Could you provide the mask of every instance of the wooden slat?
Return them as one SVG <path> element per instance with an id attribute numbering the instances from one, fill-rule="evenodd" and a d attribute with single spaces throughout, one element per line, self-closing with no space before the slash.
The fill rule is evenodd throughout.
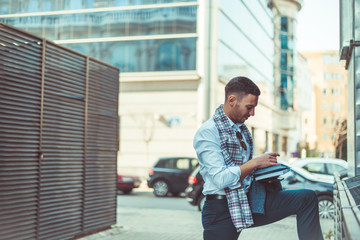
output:
<path id="1" fill-rule="evenodd" d="M 117 135 L 118 129 L 118 69 L 82 55 L 4 24 L 0 22 L 0 183 L 0 240 L 15 239 L 44 239 L 48 240 L 69 239 L 109 227 L 116 222 L 116 163 L 118 143 Z"/>

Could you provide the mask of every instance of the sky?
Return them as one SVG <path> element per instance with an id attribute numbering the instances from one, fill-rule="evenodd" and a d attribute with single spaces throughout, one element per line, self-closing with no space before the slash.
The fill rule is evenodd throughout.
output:
<path id="1" fill-rule="evenodd" d="M 304 3 L 302 8 L 298 14 L 297 37 L 297 47 L 298 51 L 334 50 L 339 50 L 339 0 L 303 0 Z"/>

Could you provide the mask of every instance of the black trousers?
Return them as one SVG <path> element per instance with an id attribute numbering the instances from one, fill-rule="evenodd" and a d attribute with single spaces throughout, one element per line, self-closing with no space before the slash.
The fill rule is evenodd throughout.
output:
<path id="1" fill-rule="evenodd" d="M 296 215 L 297 223 L 297 232 L 300 240 L 322 240 L 323 238 L 319 220 L 318 205 L 318 200 L 316 194 L 311 190 L 284 190 L 286 191 L 274 192 L 268 192 L 266 197 L 265 208 L 265 215 L 259 214 L 253 214 L 254 225 L 252 227 L 260 226 L 272 223 L 278 221 L 291 215 Z M 203 234 L 204 240 L 238 240 L 239 234 L 233 224 L 230 215 L 226 199 L 223 200 L 206 200 L 202 213 L 202 222 L 204 230 Z"/>

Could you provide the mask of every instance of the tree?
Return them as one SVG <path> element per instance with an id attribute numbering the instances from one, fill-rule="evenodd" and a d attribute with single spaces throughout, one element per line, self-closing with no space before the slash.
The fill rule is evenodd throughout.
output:
<path id="1" fill-rule="evenodd" d="M 334 130 L 335 134 L 333 139 L 333 143 L 335 148 L 335 154 L 336 158 L 347 160 L 347 120 L 345 119 L 341 119 L 337 120 Z"/>

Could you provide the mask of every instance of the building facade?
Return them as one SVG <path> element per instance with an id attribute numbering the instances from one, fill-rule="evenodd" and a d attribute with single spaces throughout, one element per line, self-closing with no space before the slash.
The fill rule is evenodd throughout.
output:
<path id="1" fill-rule="evenodd" d="M 359 14 L 360 8 L 360 0 L 351 0 L 349 1 L 340 1 L 340 44 L 339 48 L 340 52 L 340 58 L 345 64 L 345 69 L 347 70 L 348 76 L 347 82 L 348 84 L 348 105 L 347 114 L 348 118 L 347 131 L 347 154 L 349 165 L 348 172 L 349 176 L 356 176 L 360 175 L 360 153 L 359 155 L 360 147 L 359 148 L 360 140 L 360 133 L 358 130 L 360 127 L 359 118 L 360 120 L 359 104 L 360 94 L 359 96 L 360 70 L 360 25 L 359 27 L 360 18 Z"/>
<path id="2" fill-rule="evenodd" d="M 302 53 L 307 59 L 309 68 L 312 72 L 314 81 L 314 90 L 316 98 L 316 129 L 318 154 L 323 157 L 335 157 L 335 150 L 337 133 L 336 132 L 337 125 L 347 119 L 347 111 L 343 111 L 347 108 L 347 73 L 343 65 L 339 60 L 339 55 L 338 51 L 321 51 L 317 52 L 306 52 Z"/>
<path id="3" fill-rule="evenodd" d="M 296 69 L 295 74 L 295 79 L 298 81 L 295 81 L 294 100 L 294 107 L 297 111 L 299 118 L 300 123 L 298 125 L 299 130 L 297 133 L 302 135 L 297 139 L 300 139 L 298 146 L 298 157 L 304 158 L 307 157 L 315 156 L 316 152 L 317 142 L 316 127 L 316 109 L 315 100 L 316 98 L 313 86 L 313 81 L 312 74 L 308 67 L 308 63 L 306 58 L 299 53 L 296 55 L 295 62 Z"/>
<path id="4" fill-rule="evenodd" d="M 147 170 L 159 157 L 174 156 L 196 156 L 192 144 L 192 139 L 198 127 L 211 116 L 218 105 L 224 102 L 224 86 L 233 77 L 241 75 L 247 76 L 258 84 L 262 92 L 255 116 L 249 119 L 247 124 L 254 137 L 256 155 L 268 151 L 277 151 L 285 158 L 296 152 L 299 139 L 297 124 L 299 117 L 297 110 L 294 106 L 296 80 L 294 76 L 295 35 L 294 26 L 297 12 L 301 7 L 302 1 L 234 0 L 220 1 L 198 0 L 169 0 L 165 1 L 155 0 L 101 1 L 92 0 L 84 1 L 43 0 L 19 1 L 0 0 L 0 21 L 39 35 L 58 43 L 121 68 L 119 105 L 120 121 L 120 144 L 118 156 L 119 172 L 136 174 L 146 176 Z"/>

